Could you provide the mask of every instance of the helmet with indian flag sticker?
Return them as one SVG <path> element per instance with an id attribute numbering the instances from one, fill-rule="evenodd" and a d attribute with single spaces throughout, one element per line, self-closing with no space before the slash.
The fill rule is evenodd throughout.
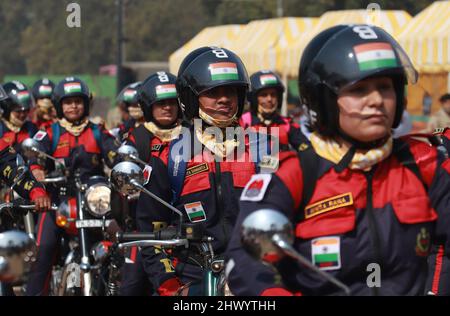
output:
<path id="1" fill-rule="evenodd" d="M 337 97 L 341 90 L 367 78 L 378 76 L 386 76 L 392 78 L 396 95 L 397 103 L 393 128 L 397 127 L 401 119 L 405 104 L 405 86 L 407 82 L 416 83 L 418 75 L 407 55 L 394 38 L 381 28 L 373 25 L 339 25 L 322 31 L 311 40 L 303 52 L 300 63 L 298 84 L 302 103 L 306 105 L 313 119 L 312 124 L 313 129 L 324 135 L 332 137 L 339 133 Z"/>
<path id="2" fill-rule="evenodd" d="M 83 117 L 89 116 L 90 94 L 89 89 L 85 82 L 78 78 L 74 77 L 66 77 L 57 84 L 54 90 L 54 100 L 55 106 L 57 113 L 58 118 L 63 118 L 62 100 L 69 97 L 80 97 L 83 99 L 84 107 L 84 112 Z"/>
<path id="3" fill-rule="evenodd" d="M 143 109 L 145 120 L 148 122 L 153 121 L 152 106 L 155 102 L 172 99 L 176 100 L 177 104 L 179 105 L 178 94 L 176 88 L 176 76 L 170 73 L 163 71 L 159 71 L 152 74 L 147 78 L 143 82 L 138 92 L 137 98 Z M 182 118 L 182 110 L 180 106 L 178 112 L 178 118 Z"/>
<path id="4" fill-rule="evenodd" d="M 199 105 L 198 98 L 200 94 L 217 87 L 224 86 L 236 86 L 238 95 L 238 109 L 236 117 L 240 117 L 244 107 L 249 81 L 246 69 L 240 58 L 234 53 L 228 49 L 216 47 L 203 47 L 195 50 L 186 56 L 179 68 L 176 85 L 185 115 L 188 120 L 199 116 Z"/>
<path id="5" fill-rule="evenodd" d="M 3 112 L 3 117 L 8 120 L 10 115 L 11 111 L 25 111 L 30 110 L 33 104 L 33 99 L 31 94 L 25 84 L 19 81 L 12 81 L 4 84 L 3 87 L 6 97 L 1 103 L 1 107 Z"/>

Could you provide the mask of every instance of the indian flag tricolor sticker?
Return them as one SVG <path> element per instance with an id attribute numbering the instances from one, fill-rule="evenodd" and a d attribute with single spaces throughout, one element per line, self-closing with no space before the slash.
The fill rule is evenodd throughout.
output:
<path id="1" fill-rule="evenodd" d="M 30 98 L 30 94 L 26 91 L 21 91 L 17 93 L 17 97 L 19 100 L 20 101 L 25 101 L 29 99 Z"/>
<path id="2" fill-rule="evenodd" d="M 312 249 L 311 251 L 313 264 L 322 270 L 336 270 L 341 268 L 340 247 L 340 237 L 335 237 L 323 237 L 314 239 L 311 241 Z"/>
<path id="3" fill-rule="evenodd" d="M 125 101 L 132 101 L 133 97 L 135 96 L 137 92 L 136 90 L 128 89 L 124 92 L 123 97 Z"/>
<path id="4" fill-rule="evenodd" d="M 190 221 L 193 223 L 204 221 L 206 220 L 206 214 L 204 210 L 201 202 L 192 202 L 194 203 L 189 203 L 184 205 L 184 207 L 188 216 Z"/>
<path id="5" fill-rule="evenodd" d="M 359 69 L 362 71 L 370 70 L 380 68 L 398 67 L 396 56 L 392 47 L 389 43 L 379 42 L 373 42 L 375 43 L 370 43 L 354 46 L 354 49 L 359 66 Z"/>
<path id="6" fill-rule="evenodd" d="M 228 62 L 220 62 L 222 63 L 218 63 L 210 64 L 209 68 L 210 70 L 212 80 L 238 80 L 239 78 L 237 67 L 238 66 L 234 63 Z"/>
<path id="7" fill-rule="evenodd" d="M 52 92 L 52 87 L 48 85 L 41 85 L 39 88 L 39 93 L 42 95 L 50 95 Z"/>
<path id="8" fill-rule="evenodd" d="M 261 75 L 260 77 L 260 81 L 261 85 L 273 85 L 278 83 L 278 82 L 277 78 L 273 75 L 272 74 L 268 74 L 266 75 Z"/>
<path id="9" fill-rule="evenodd" d="M 165 85 L 160 85 L 156 86 L 156 92 L 157 98 L 177 98 L 177 93 L 176 89 L 175 84 L 167 84 Z"/>
<path id="10" fill-rule="evenodd" d="M 69 83 L 65 83 L 64 86 L 64 92 L 68 94 L 69 93 L 81 92 L 82 91 L 81 84 L 77 82 L 73 82 Z"/>

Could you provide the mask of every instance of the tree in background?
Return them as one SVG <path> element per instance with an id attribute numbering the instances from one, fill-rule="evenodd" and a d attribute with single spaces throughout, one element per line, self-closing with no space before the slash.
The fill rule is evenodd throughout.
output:
<path id="1" fill-rule="evenodd" d="M 213 17 L 206 11 L 202 0 L 167 0 L 163 1 L 155 0 L 128 0 L 125 9 L 125 35 L 128 40 L 126 47 L 126 59 L 134 61 L 167 60 L 170 54 L 181 46 L 211 22 Z"/>

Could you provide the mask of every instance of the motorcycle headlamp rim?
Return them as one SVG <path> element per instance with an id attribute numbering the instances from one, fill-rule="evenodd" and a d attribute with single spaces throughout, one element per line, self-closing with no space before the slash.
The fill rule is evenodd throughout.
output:
<path id="1" fill-rule="evenodd" d="M 106 215 L 111 212 L 111 202 L 110 198 L 111 192 L 111 188 L 104 183 L 98 183 L 91 186 L 86 190 L 85 197 L 88 212 L 92 215 L 96 217 L 102 217 Z M 99 204 L 103 204 L 105 202 L 100 201 L 105 195 L 106 193 L 108 200 L 107 205 L 109 207 L 102 209 L 99 208 Z M 94 196 L 98 194 L 100 196 Z"/>

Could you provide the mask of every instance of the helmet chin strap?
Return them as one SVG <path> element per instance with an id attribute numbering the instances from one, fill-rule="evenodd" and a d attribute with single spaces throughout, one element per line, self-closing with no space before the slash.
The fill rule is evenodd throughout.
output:
<path id="1" fill-rule="evenodd" d="M 199 117 L 208 124 L 212 126 L 215 126 L 220 128 L 224 128 L 232 125 L 237 122 L 237 118 L 238 108 L 232 117 L 228 119 L 224 120 L 222 120 L 216 119 L 207 114 L 199 108 Z"/>

